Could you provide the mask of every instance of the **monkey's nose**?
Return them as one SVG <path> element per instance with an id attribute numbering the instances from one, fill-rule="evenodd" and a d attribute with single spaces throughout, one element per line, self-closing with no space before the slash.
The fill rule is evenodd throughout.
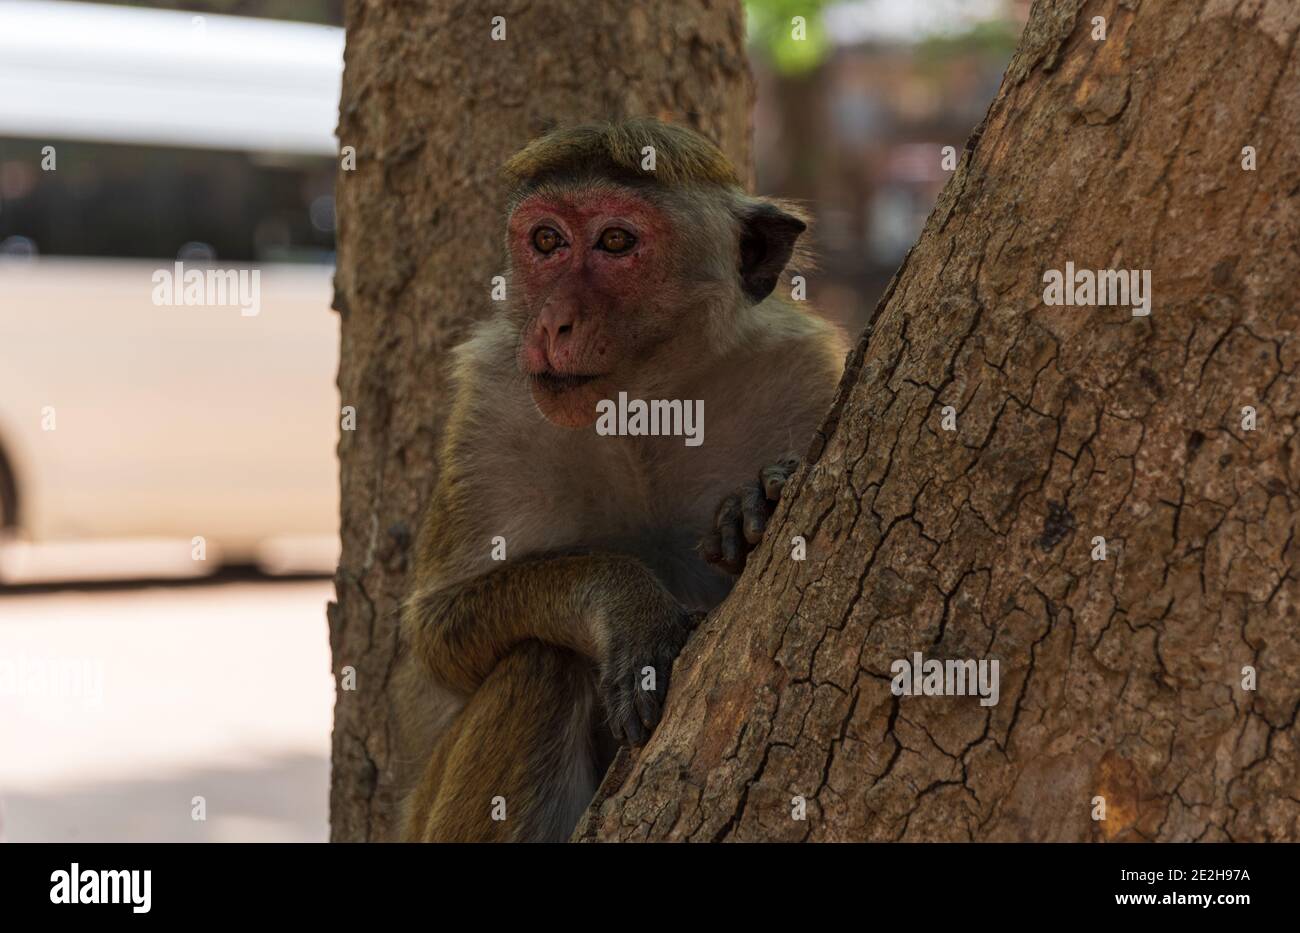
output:
<path id="1" fill-rule="evenodd" d="M 555 325 L 543 325 L 545 340 L 546 355 L 550 364 L 554 365 L 560 362 L 558 358 L 564 351 L 571 339 L 573 328 L 572 322 Z"/>

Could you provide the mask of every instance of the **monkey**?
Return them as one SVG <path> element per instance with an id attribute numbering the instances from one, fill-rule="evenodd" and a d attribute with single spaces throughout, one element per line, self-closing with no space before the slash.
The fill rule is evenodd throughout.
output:
<path id="1" fill-rule="evenodd" d="M 570 837 L 619 745 L 642 746 L 663 714 L 672 664 L 700 617 L 725 597 L 763 533 L 784 487 L 829 407 L 844 366 L 846 346 L 841 330 L 776 291 L 809 220 L 795 204 L 747 195 L 733 166 L 711 141 L 680 125 L 642 118 L 558 129 L 532 141 L 506 163 L 506 302 L 451 353 L 451 402 L 435 485 L 414 555 L 413 582 L 401 616 L 405 732 L 417 734 L 408 758 L 421 772 L 405 798 L 401 837 L 413 841 L 561 841 Z M 678 435 L 597 431 L 599 408 L 624 393 L 632 400 L 676 400 L 702 407 L 705 429 L 697 446 Z"/>

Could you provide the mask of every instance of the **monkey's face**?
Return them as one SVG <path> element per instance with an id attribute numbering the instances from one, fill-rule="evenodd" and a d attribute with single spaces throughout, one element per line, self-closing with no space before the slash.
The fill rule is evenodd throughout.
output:
<path id="1" fill-rule="evenodd" d="M 665 212 L 629 188 L 606 183 L 535 192 L 517 206 L 508 222 L 508 241 L 516 292 L 514 308 L 520 327 L 518 366 L 529 380 L 533 399 L 544 417 L 553 424 L 575 429 L 595 423 L 598 402 L 634 388 L 639 372 L 655 363 L 656 351 L 673 338 L 681 322 L 683 298 L 670 273 L 669 222 Z"/>

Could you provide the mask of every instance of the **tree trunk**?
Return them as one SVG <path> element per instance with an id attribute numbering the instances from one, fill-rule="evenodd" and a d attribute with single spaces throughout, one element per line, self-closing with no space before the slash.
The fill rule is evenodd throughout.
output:
<path id="1" fill-rule="evenodd" d="M 578 836 L 597 839 L 788 840 L 1272 840 L 1300 838 L 1300 637 L 1295 526 L 1300 487 L 1297 411 L 1300 149 L 1300 9 L 1290 0 L 1207 0 L 1195 3 L 1059 0 L 1038 2 L 994 104 L 852 355 L 834 407 L 736 590 L 699 630 L 676 666 L 665 719 L 641 755 L 617 761 Z M 1044 272 L 1075 268 L 1151 270 L 1151 315 L 1134 317 L 1129 307 L 1046 306 Z M 975 696 L 895 696 L 895 660 L 997 659 L 1001 702 L 984 707 Z M 807 538 L 807 560 L 791 560 L 793 536 Z M 1106 39 L 1093 40 L 1094 16 L 1105 16 Z M 1258 169 L 1243 169 L 1245 146 L 1257 151 Z"/>
<path id="2" fill-rule="evenodd" d="M 339 227 L 335 306 L 343 318 L 339 384 L 343 405 L 355 407 L 355 430 L 340 433 L 342 554 L 329 619 L 337 693 L 332 753 L 331 822 L 333 840 L 378 840 L 392 837 L 397 769 L 394 753 L 394 708 L 389 681 L 395 655 L 397 608 L 406 591 L 409 553 L 438 468 L 434 458 L 446 408 L 444 358 L 473 322 L 491 312 L 491 278 L 503 271 L 503 187 L 498 170 L 505 159 L 534 136 L 554 125 L 650 114 L 691 126 L 712 138 L 748 173 L 752 93 L 739 0 L 661 2 L 637 5 L 572 3 L 567 0 L 505 0 L 480 13 L 478 4 L 404 4 L 350 0 L 346 8 L 346 61 L 339 126 L 340 147 L 355 147 L 355 172 L 344 166 L 337 188 Z M 504 17 L 505 40 L 493 41 L 494 16 Z M 355 670 L 355 690 L 347 690 L 346 667 Z"/>

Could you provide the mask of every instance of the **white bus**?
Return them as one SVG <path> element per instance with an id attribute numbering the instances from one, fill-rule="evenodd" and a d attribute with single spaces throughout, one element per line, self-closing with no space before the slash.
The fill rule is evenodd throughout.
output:
<path id="1" fill-rule="evenodd" d="M 342 66 L 343 30 L 331 27 L 77 3 L 0 1 L 0 582 L 208 573 L 223 563 L 255 563 L 272 572 L 329 571 L 337 555 L 338 319 L 330 309 L 337 107 Z M 158 281 L 179 263 L 185 271 L 257 273 L 257 313 L 230 304 L 160 303 Z"/>

